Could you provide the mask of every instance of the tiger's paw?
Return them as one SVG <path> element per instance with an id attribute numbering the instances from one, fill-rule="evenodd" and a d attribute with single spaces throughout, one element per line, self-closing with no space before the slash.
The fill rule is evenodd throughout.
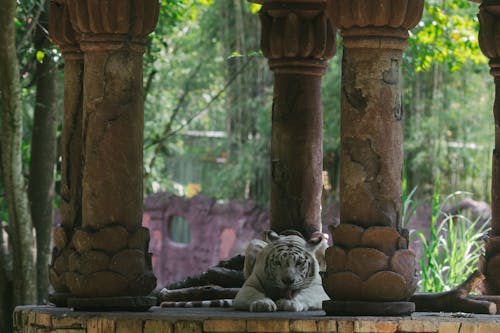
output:
<path id="1" fill-rule="evenodd" d="M 306 306 L 298 301 L 285 299 L 281 299 L 276 302 L 279 310 L 282 311 L 298 312 L 305 311 L 307 310 L 307 306 Z"/>
<path id="2" fill-rule="evenodd" d="M 253 312 L 272 312 L 277 311 L 277 306 L 272 300 L 268 298 L 263 299 L 252 302 L 250 306 L 250 311 Z"/>

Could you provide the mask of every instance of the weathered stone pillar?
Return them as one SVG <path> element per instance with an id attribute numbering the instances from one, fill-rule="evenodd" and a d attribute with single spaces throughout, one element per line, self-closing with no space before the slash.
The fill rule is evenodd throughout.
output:
<path id="1" fill-rule="evenodd" d="M 336 313 L 340 309 L 344 311 L 352 310 L 354 314 L 376 314 L 383 309 L 385 314 L 410 312 L 415 308 L 412 303 L 401 302 L 409 299 L 417 287 L 415 254 L 408 249 L 408 234 L 401 226 L 401 190 L 403 155 L 402 147 L 403 135 L 400 71 L 402 52 L 407 46 L 408 30 L 415 26 L 421 18 L 424 0 L 330 0 L 330 13 L 335 26 L 341 30 L 344 48 L 342 66 L 341 131 L 340 225 L 332 230 L 334 245 L 327 250 L 327 274 L 324 281 L 325 288 L 335 302 L 327 302 L 324 307 L 327 312 Z M 364 307 L 358 301 L 379 302 L 400 302 L 391 306 L 386 303 L 369 303 Z"/>
<path id="2" fill-rule="evenodd" d="M 158 2 L 154 0 L 117 0 L 103 1 L 81 0 L 66 0 L 73 29 L 81 35 L 80 48 L 84 54 L 83 113 L 81 120 L 81 172 L 82 176 L 81 191 L 81 225 L 74 225 L 71 241 L 72 250 L 68 259 L 69 272 L 65 275 L 65 284 L 72 297 L 68 299 L 68 305 L 78 308 L 143 308 L 155 304 L 155 298 L 141 297 L 151 292 L 155 286 L 156 280 L 152 272 L 151 257 L 148 251 L 149 231 L 141 226 L 143 198 L 142 173 L 143 118 L 142 55 L 145 49 L 146 37 L 155 27 L 158 16 Z M 128 296 L 138 296 L 131 300 Z"/>
<path id="3" fill-rule="evenodd" d="M 272 116 L 272 145 L 271 152 L 272 174 L 271 197 L 271 228 L 277 232 L 292 229 L 299 231 L 306 237 L 321 230 L 322 150 L 322 121 L 321 80 L 327 67 L 327 60 L 335 55 L 335 30 L 326 13 L 326 0 L 303 1 L 281 0 L 266 0 L 260 13 L 262 28 L 261 48 L 264 54 L 269 60 L 270 69 L 274 72 L 274 92 Z"/>
<path id="4" fill-rule="evenodd" d="M 480 24 L 479 39 L 479 43 L 482 51 L 490 60 L 489 64 L 491 69 L 490 73 L 494 77 L 495 87 L 495 100 L 493 109 L 495 122 L 495 147 L 493 154 L 491 200 L 492 211 L 491 230 L 486 241 L 484 254 L 480 257 L 479 268 L 486 278 L 484 282 L 485 292 L 489 295 L 500 295 L 500 0 L 483 0 L 480 7 L 479 20 Z"/>
<path id="5" fill-rule="evenodd" d="M 66 276 L 69 271 L 69 256 L 75 251 L 70 241 L 73 235 L 74 227 L 81 227 L 81 199 L 82 173 L 81 169 L 82 151 L 82 133 L 81 129 L 83 101 L 83 57 L 78 42 L 79 36 L 72 28 L 67 7 L 64 0 L 51 1 L 50 7 L 51 17 L 49 28 L 49 33 L 52 41 L 58 45 L 64 59 L 64 101 L 61 142 L 61 195 L 60 206 L 61 226 L 54 228 L 54 245 L 52 263 L 49 269 L 50 281 L 56 292 L 51 296 L 51 300 L 59 305 L 65 305 L 68 289 L 65 282 Z"/>

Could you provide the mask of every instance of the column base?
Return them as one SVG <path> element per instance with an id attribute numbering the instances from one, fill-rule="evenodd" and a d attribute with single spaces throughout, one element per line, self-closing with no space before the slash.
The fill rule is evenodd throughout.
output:
<path id="1" fill-rule="evenodd" d="M 415 304 L 411 302 L 378 302 L 356 301 L 334 301 L 331 300 L 327 301 L 323 301 L 323 309 L 327 315 L 344 316 L 404 316 L 415 312 Z"/>
<path id="2" fill-rule="evenodd" d="M 122 297 L 105 297 L 85 298 L 69 297 L 67 300 L 67 306 L 74 309 L 76 311 L 126 311 L 141 312 L 146 311 L 153 306 L 157 305 L 157 297 L 151 296 L 124 296 Z"/>

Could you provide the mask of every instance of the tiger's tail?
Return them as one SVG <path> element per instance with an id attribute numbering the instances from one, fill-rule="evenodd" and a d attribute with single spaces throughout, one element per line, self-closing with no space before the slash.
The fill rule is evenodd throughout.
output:
<path id="1" fill-rule="evenodd" d="M 216 299 L 214 300 L 190 301 L 165 301 L 160 304 L 160 307 L 167 308 L 174 308 L 172 307 L 182 308 L 205 307 L 205 308 L 209 307 L 222 308 L 233 307 L 233 299 Z"/>

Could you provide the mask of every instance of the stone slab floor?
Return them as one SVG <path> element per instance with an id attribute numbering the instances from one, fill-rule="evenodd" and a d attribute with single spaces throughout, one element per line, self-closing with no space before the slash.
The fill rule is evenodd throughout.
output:
<path id="1" fill-rule="evenodd" d="M 417 313 L 407 317 L 329 317 L 322 311 L 299 313 L 280 312 L 276 313 L 252 313 L 236 311 L 232 309 L 202 308 L 163 308 L 155 307 L 146 312 L 76 312 L 66 308 L 57 308 L 49 306 L 23 306 L 15 308 L 14 317 L 15 333 L 178 333 L 227 332 L 241 333 L 266 332 L 321 332 L 344 333 L 484 333 L 500 333 L 500 315 L 475 315 L 459 313 Z"/>

